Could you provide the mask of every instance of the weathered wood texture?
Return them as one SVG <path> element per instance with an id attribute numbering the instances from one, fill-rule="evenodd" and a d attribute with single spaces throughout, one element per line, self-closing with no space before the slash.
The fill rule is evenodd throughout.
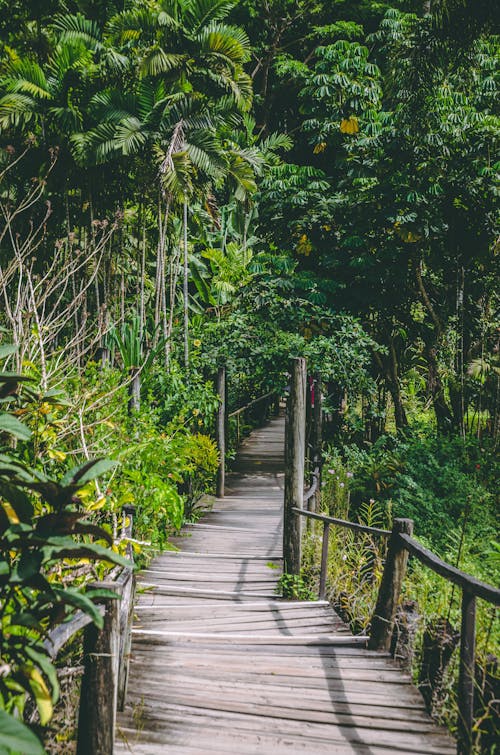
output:
<path id="1" fill-rule="evenodd" d="M 225 497 L 225 448 L 226 444 L 225 437 L 226 409 L 226 372 L 224 366 L 218 368 L 217 381 L 217 394 L 219 398 L 219 406 L 217 411 L 216 426 L 216 438 L 219 455 L 219 466 L 217 472 L 216 489 L 216 493 L 219 498 Z"/>
<path id="2" fill-rule="evenodd" d="M 296 358 L 291 361 L 290 374 L 290 394 L 287 401 L 285 435 L 285 467 L 284 490 L 284 525 L 283 548 L 284 568 L 285 572 L 296 575 L 300 573 L 301 557 L 301 539 L 302 519 L 294 513 L 293 508 L 303 508 L 304 486 L 305 440 L 306 432 L 306 362 L 304 358 Z"/>
<path id="3" fill-rule="evenodd" d="M 241 450 L 237 474 L 228 476 L 225 499 L 220 499 L 199 524 L 187 526 L 175 543 L 181 551 L 162 554 L 139 578 L 128 695 L 125 711 L 118 715 L 115 755 L 162 755 L 166 753 L 244 755 L 327 755 L 385 755 L 401 753 L 452 755 L 454 743 L 426 714 L 421 696 L 387 653 L 367 651 L 364 639 L 354 638 L 326 601 L 295 602 L 279 599 L 274 591 L 282 568 L 283 452 L 283 419 L 278 419 L 254 433 Z"/>
<path id="4" fill-rule="evenodd" d="M 406 571 L 408 552 L 403 546 L 399 538 L 400 532 L 411 536 L 413 531 L 413 521 L 408 519 L 394 519 L 392 534 L 389 539 L 386 561 L 374 614 L 372 618 L 371 628 L 370 647 L 376 650 L 388 650 L 390 646 L 397 607 L 399 602 L 402 585 Z"/>
<path id="5" fill-rule="evenodd" d="M 79 710 L 77 755 L 109 755 L 113 750 L 113 745 L 115 726 L 116 696 L 120 635 L 119 637 L 119 612 L 117 600 L 107 599 L 103 627 L 100 631 L 93 623 L 85 626 L 84 641 L 84 658 L 85 672 L 83 676 Z"/>

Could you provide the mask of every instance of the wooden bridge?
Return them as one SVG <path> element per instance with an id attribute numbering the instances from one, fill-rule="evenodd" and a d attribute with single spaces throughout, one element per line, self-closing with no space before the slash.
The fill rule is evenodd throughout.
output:
<path id="1" fill-rule="evenodd" d="M 426 714 L 422 697 L 387 653 L 367 650 L 366 638 L 353 636 L 326 601 L 297 602 L 278 598 L 275 591 L 282 567 L 283 462 L 284 421 L 280 417 L 256 432 L 242 445 L 234 472 L 227 482 L 226 497 L 217 499 L 211 512 L 196 524 L 187 525 L 174 543 L 180 550 L 159 555 L 139 577 L 126 708 L 118 715 L 114 750 L 115 754 L 158 755 L 168 752 L 190 755 L 213 753 L 280 755 L 294 753 L 377 755 L 400 753 L 455 753 L 455 742 Z"/>

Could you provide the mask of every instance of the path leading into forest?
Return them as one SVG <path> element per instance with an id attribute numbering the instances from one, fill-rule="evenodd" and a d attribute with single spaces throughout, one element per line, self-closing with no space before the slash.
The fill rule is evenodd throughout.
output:
<path id="1" fill-rule="evenodd" d="M 388 654 L 366 650 L 363 638 L 354 637 L 326 601 L 296 602 L 279 599 L 274 591 L 282 569 L 283 449 L 284 421 L 280 418 L 252 434 L 239 451 L 234 473 L 229 477 L 226 498 L 216 500 L 213 510 L 198 523 L 186 526 L 173 543 L 181 550 L 162 554 L 140 576 L 133 635 L 129 686 L 126 709 L 118 715 L 115 754 L 145 755 L 219 753 L 277 755 L 294 753 L 380 755 L 403 753 L 452 755 L 456 748 L 450 737 L 425 712 L 422 697 Z"/>

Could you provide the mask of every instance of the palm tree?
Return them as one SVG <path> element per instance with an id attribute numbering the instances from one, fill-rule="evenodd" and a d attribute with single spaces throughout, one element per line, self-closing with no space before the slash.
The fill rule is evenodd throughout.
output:
<path id="1" fill-rule="evenodd" d="M 51 135 L 56 134 L 65 138 L 82 129 L 83 119 L 78 103 L 79 86 L 83 86 L 92 62 L 92 52 L 80 41 L 60 41 L 56 45 L 45 66 L 25 57 L 18 56 L 14 51 L 10 51 L 2 82 L 3 95 L 0 99 L 0 129 L 5 130 L 18 127 L 33 127 L 46 142 Z"/>
<path id="2" fill-rule="evenodd" d="M 206 194 L 211 186 L 222 182 L 229 175 L 249 192 L 255 188 L 249 157 L 228 149 L 218 135 L 222 127 L 234 126 L 251 104 L 251 81 L 242 68 L 249 55 L 249 43 L 244 31 L 222 23 L 234 3 L 218 0 L 163 0 L 146 7 L 133 8 L 115 16 L 108 25 L 108 36 L 122 52 L 133 47 L 139 79 L 133 92 L 123 92 L 109 88 L 95 95 L 90 102 L 96 126 L 72 136 L 74 153 L 80 161 L 104 162 L 118 156 L 129 157 L 139 153 L 156 157 L 161 188 L 158 206 L 158 233 L 155 311 L 155 324 L 162 320 L 167 362 L 173 318 L 172 298 L 178 274 L 179 255 L 173 254 L 170 311 L 167 316 L 166 275 L 166 249 L 169 219 L 172 210 L 181 215 L 183 228 L 184 354 L 186 367 L 189 359 L 188 342 L 188 280 L 189 276 L 187 230 L 189 203 L 194 196 Z M 65 32 L 72 39 L 81 39 L 82 24 L 66 20 Z"/>

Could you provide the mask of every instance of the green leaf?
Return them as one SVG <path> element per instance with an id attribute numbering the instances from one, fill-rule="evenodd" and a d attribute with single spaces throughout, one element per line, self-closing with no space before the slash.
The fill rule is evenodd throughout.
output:
<path id="1" fill-rule="evenodd" d="M 17 348 L 18 347 L 13 344 L 2 344 L 4 345 L 0 345 L 0 359 L 3 359 L 13 354 L 17 353 Z M 1 379 L 1 374 L 0 376 L 0 381 Z"/>
<path id="2" fill-rule="evenodd" d="M 12 753 L 22 753 L 22 755 L 46 755 L 46 752 L 38 739 L 28 727 L 8 714 L 0 708 L 0 748 L 5 748 Z"/>
<path id="3" fill-rule="evenodd" d="M 16 393 L 19 383 L 31 381 L 33 379 L 14 373 L 10 373 L 4 372 L 0 374 L 0 398 L 4 398 L 12 395 Z"/>
<path id="4" fill-rule="evenodd" d="M 48 538 L 44 542 L 44 555 L 46 559 L 65 558 L 89 558 L 97 560 L 106 560 L 131 569 L 131 563 L 125 558 L 110 549 L 94 543 L 82 544 L 84 543 L 77 543 L 69 537 L 57 536 Z"/>
<path id="5" fill-rule="evenodd" d="M 65 474 L 60 483 L 63 487 L 76 484 L 83 486 L 88 482 L 109 471 L 116 467 L 117 463 L 107 459 L 96 459 L 88 462 L 79 467 L 74 468 Z"/>
<path id="6" fill-rule="evenodd" d="M 6 432 L 21 440 L 29 440 L 32 433 L 26 426 L 15 417 L 7 413 L 2 413 L 0 416 L 0 432 Z"/>
<path id="7" fill-rule="evenodd" d="M 59 588 L 54 588 L 54 591 L 62 603 L 71 605 L 81 610 L 92 618 L 93 623 L 100 629 L 103 627 L 103 617 L 98 607 L 83 593 L 68 587 L 63 589 Z"/>
<path id="8" fill-rule="evenodd" d="M 111 535 L 103 528 L 97 525 L 92 524 L 90 523 L 82 522 L 74 525 L 73 532 L 77 534 L 87 535 L 91 535 L 97 538 L 106 540 L 110 546 L 113 545 L 113 539 Z"/>
<path id="9" fill-rule="evenodd" d="M 14 485 L 0 480 L 0 496 L 10 504 L 20 521 L 27 523 L 31 522 L 33 515 L 33 506 L 27 494 Z"/>
<path id="10" fill-rule="evenodd" d="M 42 561 L 42 554 L 39 550 L 34 552 L 28 551 L 23 552 L 12 573 L 11 579 L 12 583 L 20 583 L 27 582 L 37 575 L 40 569 Z"/>

